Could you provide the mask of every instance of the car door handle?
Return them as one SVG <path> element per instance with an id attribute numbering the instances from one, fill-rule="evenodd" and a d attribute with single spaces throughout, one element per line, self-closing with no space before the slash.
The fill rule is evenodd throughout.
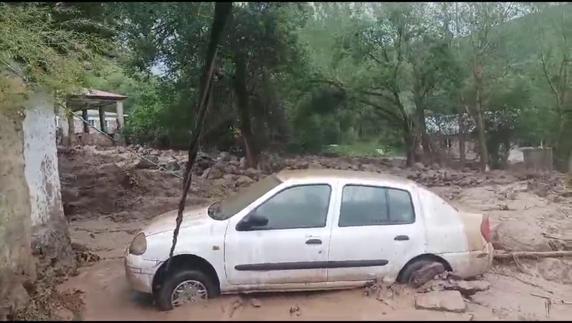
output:
<path id="1" fill-rule="evenodd" d="M 320 239 L 312 238 L 314 239 L 310 239 L 306 241 L 306 244 L 322 244 L 322 241 Z"/>
<path id="2" fill-rule="evenodd" d="M 409 237 L 406 235 L 399 235 L 395 237 L 394 240 L 398 241 L 402 241 L 409 240 Z"/>

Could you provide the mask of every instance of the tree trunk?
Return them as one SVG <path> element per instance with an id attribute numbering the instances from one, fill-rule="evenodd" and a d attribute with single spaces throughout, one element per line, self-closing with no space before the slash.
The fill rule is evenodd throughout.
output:
<path id="1" fill-rule="evenodd" d="M 410 167 L 414 164 L 416 160 L 415 155 L 417 143 L 416 136 L 415 132 L 412 126 L 412 123 L 408 120 L 404 120 L 403 136 L 406 147 L 406 166 Z"/>
<path id="2" fill-rule="evenodd" d="M 473 74 L 474 72 L 475 84 L 476 96 L 475 109 L 476 119 L 478 134 L 478 138 L 480 149 L 480 165 L 481 171 L 488 171 L 488 153 L 486 144 L 486 140 L 484 124 L 482 109 L 482 66 L 477 63 L 474 67 Z"/>
<path id="3" fill-rule="evenodd" d="M 458 120 L 459 128 L 459 153 L 460 163 L 464 166 L 466 159 L 465 137 L 465 121 L 463 117 L 464 113 L 464 109 L 459 109 L 461 110 L 459 114 Z M 461 98 L 461 105 L 464 105 L 464 100 L 465 99 Z"/>
<path id="4" fill-rule="evenodd" d="M 562 74 L 559 86 L 560 90 L 560 94 L 557 98 L 557 110 L 560 118 L 555 154 L 554 165 L 556 169 L 562 172 L 565 172 L 569 171 L 569 159 L 572 152 L 572 142 L 570 139 L 572 135 L 572 101 L 566 88 L 568 80 L 568 74 L 566 69 L 561 73 Z"/>
<path id="5" fill-rule="evenodd" d="M 409 167 L 413 166 L 415 162 L 415 141 L 411 135 L 405 135 L 406 147 L 406 165 Z"/>
<path id="6" fill-rule="evenodd" d="M 234 90 L 236 94 L 239 119 L 239 126 L 244 146 L 248 167 L 256 168 L 258 159 L 258 153 L 256 146 L 255 139 L 252 130 L 249 97 L 248 91 L 246 85 L 246 63 L 243 58 L 237 56 L 235 63 L 236 72 L 234 80 Z"/>
<path id="7" fill-rule="evenodd" d="M 430 141 L 429 137 L 426 130 L 426 125 L 424 112 L 424 108 L 420 107 L 417 104 L 417 116 L 418 130 L 420 135 L 423 152 L 426 156 L 430 157 L 432 152 Z"/>
<path id="8" fill-rule="evenodd" d="M 73 112 L 69 111 L 67 115 L 68 129 L 68 137 L 66 143 L 67 146 L 70 147 L 74 144 L 75 131 L 75 127 L 73 115 Z"/>

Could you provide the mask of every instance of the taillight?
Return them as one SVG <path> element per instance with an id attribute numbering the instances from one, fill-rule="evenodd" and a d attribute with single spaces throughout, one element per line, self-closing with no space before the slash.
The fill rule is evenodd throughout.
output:
<path id="1" fill-rule="evenodd" d="M 487 242 L 490 242 L 491 240 L 491 231 L 490 226 L 489 219 L 488 215 L 483 215 L 483 218 L 481 224 L 481 231 L 482 235 Z"/>

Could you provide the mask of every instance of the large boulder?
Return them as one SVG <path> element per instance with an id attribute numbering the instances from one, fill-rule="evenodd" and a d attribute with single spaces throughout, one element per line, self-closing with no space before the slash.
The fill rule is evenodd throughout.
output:
<path id="1" fill-rule="evenodd" d="M 141 158 L 136 162 L 135 167 L 141 169 L 156 168 L 158 163 L 159 163 L 159 158 L 156 156 L 145 156 L 145 158 Z"/>
<path id="2" fill-rule="evenodd" d="M 418 309 L 423 309 L 454 312 L 461 313 L 466 310 L 466 305 L 460 292 L 458 291 L 433 291 L 428 293 L 416 294 L 415 297 L 415 307 Z"/>
<path id="3" fill-rule="evenodd" d="M 543 232 L 539 226 L 533 223 L 528 223 L 524 221 L 514 220 L 510 220 L 499 224 L 494 231 L 492 241 L 494 248 L 499 250 L 514 251 L 553 251 L 549 243 L 550 240 L 546 238 L 542 235 Z"/>
<path id="4" fill-rule="evenodd" d="M 231 160 L 232 155 L 228 152 L 224 152 L 224 151 L 220 153 L 218 157 L 218 160 L 226 162 Z"/>
<path id="5" fill-rule="evenodd" d="M 254 180 L 247 176 L 241 175 L 235 181 L 236 185 L 240 187 L 241 186 L 245 186 L 250 184 L 254 182 Z"/>
<path id="6" fill-rule="evenodd" d="M 543 258 L 537 265 L 538 271 L 543 278 L 547 280 L 552 281 L 559 283 L 566 284 L 572 284 L 572 262 L 560 259 L 552 258 Z"/>

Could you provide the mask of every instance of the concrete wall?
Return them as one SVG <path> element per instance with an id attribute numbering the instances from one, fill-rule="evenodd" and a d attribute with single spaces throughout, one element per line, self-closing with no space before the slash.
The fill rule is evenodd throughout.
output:
<path id="1" fill-rule="evenodd" d="M 67 265 L 73 265 L 73 255 L 61 199 L 56 143 L 56 127 L 53 97 L 43 93 L 31 95 L 27 104 L 26 115 L 23 123 L 24 141 L 25 177 L 29 188 L 30 196 L 32 232 L 32 249 L 34 253 L 51 258 L 55 258 Z"/>
<path id="2" fill-rule="evenodd" d="M 13 303 L 14 297 L 13 292 L 22 276 L 35 278 L 34 264 L 30 249 L 31 239 L 31 219 L 30 215 L 31 209 L 28 188 L 25 178 L 24 155 L 24 134 L 22 125 L 23 117 L 16 109 L 0 105 L 0 146 L 1 150 L 0 157 L 0 319 L 6 315 Z"/>
<path id="3" fill-rule="evenodd" d="M 57 265 L 66 267 L 75 265 L 74 256 L 63 211 L 61 199 L 56 146 L 56 129 L 53 102 L 47 94 L 36 94 L 29 97 L 24 109 L 0 105 L 0 286 L 0 320 L 13 304 L 15 290 L 22 290 L 21 282 L 25 279 L 35 279 L 35 259 L 52 261 L 55 257 Z M 31 257 L 35 254 L 41 257 Z"/>

